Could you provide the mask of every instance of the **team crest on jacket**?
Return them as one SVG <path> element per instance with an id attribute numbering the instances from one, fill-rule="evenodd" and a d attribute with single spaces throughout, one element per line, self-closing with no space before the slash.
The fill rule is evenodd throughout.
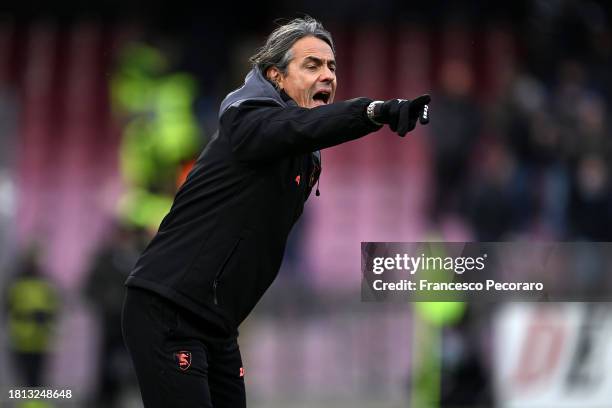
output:
<path id="1" fill-rule="evenodd" d="M 191 353 L 188 351 L 179 351 L 175 353 L 175 360 L 177 363 L 180 369 L 184 371 L 188 369 L 191 365 L 192 357 L 191 358 Z"/>

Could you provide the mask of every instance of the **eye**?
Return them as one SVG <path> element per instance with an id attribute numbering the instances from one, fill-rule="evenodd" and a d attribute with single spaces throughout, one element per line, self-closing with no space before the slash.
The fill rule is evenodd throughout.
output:
<path id="1" fill-rule="evenodd" d="M 313 71 L 317 69 L 317 66 L 315 65 L 308 65 L 307 64 L 306 69 Z"/>

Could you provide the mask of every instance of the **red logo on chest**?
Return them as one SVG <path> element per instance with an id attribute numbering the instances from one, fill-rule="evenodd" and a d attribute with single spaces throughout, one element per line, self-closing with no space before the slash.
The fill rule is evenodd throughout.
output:
<path id="1" fill-rule="evenodd" d="M 297 175 L 295 179 L 296 184 L 298 185 L 300 184 L 301 176 L 299 175 Z"/>

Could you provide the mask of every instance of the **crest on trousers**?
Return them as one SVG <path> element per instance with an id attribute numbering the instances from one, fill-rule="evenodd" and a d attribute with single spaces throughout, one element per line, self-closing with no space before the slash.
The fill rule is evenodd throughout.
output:
<path id="1" fill-rule="evenodd" d="M 191 365 L 192 358 L 191 353 L 192 352 L 186 351 L 179 351 L 175 353 L 175 360 L 177 363 L 180 369 L 184 371 L 188 369 Z"/>

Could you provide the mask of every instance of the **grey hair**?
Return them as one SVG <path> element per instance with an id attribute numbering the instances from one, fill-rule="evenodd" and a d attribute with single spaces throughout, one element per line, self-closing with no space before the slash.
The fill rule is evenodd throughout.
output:
<path id="1" fill-rule="evenodd" d="M 252 64 L 260 70 L 264 76 L 269 68 L 274 66 L 286 76 L 288 67 L 293 57 L 291 49 L 295 42 L 302 38 L 310 36 L 318 38 L 327 43 L 331 48 L 335 57 L 335 50 L 331 34 L 326 30 L 320 22 L 309 16 L 302 18 L 297 18 L 292 20 L 285 24 L 280 26 L 269 35 L 264 46 L 261 47 L 249 60 Z"/>

